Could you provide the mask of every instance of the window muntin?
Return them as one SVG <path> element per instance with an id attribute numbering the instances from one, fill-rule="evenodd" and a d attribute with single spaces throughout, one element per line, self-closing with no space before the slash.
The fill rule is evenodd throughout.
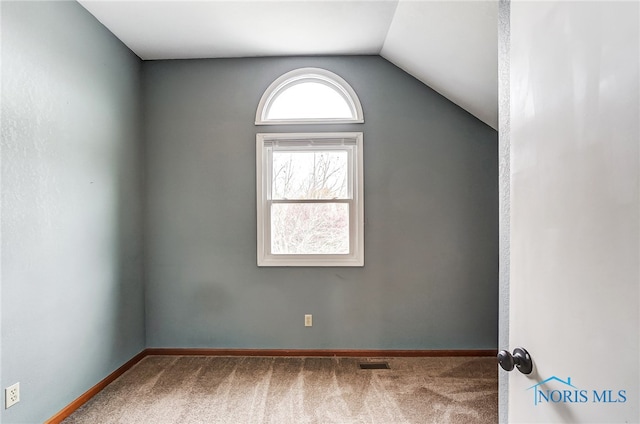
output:
<path id="1" fill-rule="evenodd" d="M 361 104 L 355 92 L 345 80 L 330 71 L 318 68 L 301 68 L 287 73 L 275 80 L 267 89 L 260 100 L 256 115 L 256 125 L 316 123 L 325 124 L 338 123 L 360 123 L 364 122 Z"/>
<path id="2" fill-rule="evenodd" d="M 314 133 L 310 134 L 257 134 L 258 266 L 364 266 L 363 215 L 362 133 Z"/>

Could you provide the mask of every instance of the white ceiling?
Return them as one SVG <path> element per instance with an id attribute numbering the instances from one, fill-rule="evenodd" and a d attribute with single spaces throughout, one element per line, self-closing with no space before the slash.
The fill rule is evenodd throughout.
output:
<path id="1" fill-rule="evenodd" d="M 415 0 L 260 0 L 256 1 L 234 0 L 221 1 L 109 0 L 78 0 L 81 4 L 143 60 L 304 55 L 347 55 L 378 54 L 423 82 L 492 127 L 497 128 L 498 95 L 497 56 L 497 0 L 447 1 Z"/>

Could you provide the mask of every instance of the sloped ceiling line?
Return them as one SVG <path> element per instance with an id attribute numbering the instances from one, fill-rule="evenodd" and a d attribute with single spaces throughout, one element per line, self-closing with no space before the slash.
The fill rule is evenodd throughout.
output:
<path id="1" fill-rule="evenodd" d="M 269 0 L 247 1 L 166 1 L 78 0 L 81 4 L 109 30 L 143 60 L 312 55 L 360 55 L 379 54 L 495 129 L 497 125 L 498 98 L 497 93 L 497 0 L 451 1 L 409 0 L 391 0 L 279 1 Z"/>

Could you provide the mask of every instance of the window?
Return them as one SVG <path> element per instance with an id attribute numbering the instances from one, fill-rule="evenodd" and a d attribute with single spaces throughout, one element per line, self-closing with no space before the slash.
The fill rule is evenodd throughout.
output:
<path id="1" fill-rule="evenodd" d="M 363 132 L 321 133 L 257 133 L 257 214 L 258 266 L 364 266 L 364 219 L 362 150 Z M 256 125 L 364 123 L 362 107 L 356 94 L 346 81 L 332 72 L 317 68 L 303 68 L 288 72 L 277 79 L 267 88 L 259 103 L 256 114 Z"/>
<path id="2" fill-rule="evenodd" d="M 272 83 L 265 92 L 260 101 L 256 115 L 256 125 L 317 123 L 321 124 L 346 123 L 364 123 L 362 108 L 356 93 L 347 82 L 337 75 L 324 69 L 314 68 L 303 68 L 286 73 Z"/>
<path id="3" fill-rule="evenodd" d="M 364 266 L 363 231 L 364 219 L 363 202 L 362 133 L 358 132 L 343 133 L 309 133 L 305 134 L 283 133 L 257 133 L 257 164 L 258 266 Z"/>

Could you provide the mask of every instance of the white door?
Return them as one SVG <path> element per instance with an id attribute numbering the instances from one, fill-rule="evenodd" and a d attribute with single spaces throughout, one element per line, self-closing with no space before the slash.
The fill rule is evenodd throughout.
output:
<path id="1" fill-rule="evenodd" d="M 502 259 L 510 259 L 508 348 L 523 347 L 530 352 L 535 365 L 533 373 L 527 376 L 514 370 L 508 376 L 508 392 L 502 384 L 501 408 L 508 406 L 509 423 L 608 423 L 640 423 L 640 111 L 639 71 L 640 49 L 640 7 L 638 1 L 618 2 L 510 2 L 509 124 L 510 172 L 503 176 L 502 187 L 510 185 L 510 253 L 502 253 Z"/>

